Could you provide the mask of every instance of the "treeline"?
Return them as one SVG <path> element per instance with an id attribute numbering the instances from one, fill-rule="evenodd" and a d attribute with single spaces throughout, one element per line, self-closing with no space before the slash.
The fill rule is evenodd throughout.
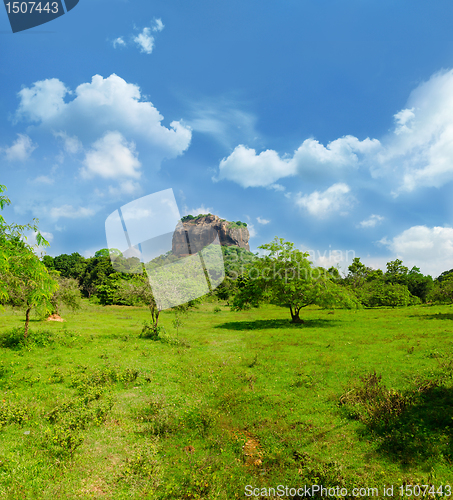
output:
<path id="1" fill-rule="evenodd" d="M 183 216 L 181 219 L 181 222 L 185 222 L 194 221 L 198 219 L 213 215 L 210 213 L 206 214 L 200 214 L 196 216 L 190 215 Z M 229 223 L 229 227 L 231 228 L 240 227 L 247 227 L 247 223 L 240 221 L 234 221 Z M 221 219 L 224 220 L 226 219 Z"/>
<path id="2" fill-rule="evenodd" d="M 413 305 L 421 303 L 437 303 L 448 304 L 453 303 L 453 269 L 444 272 L 435 279 L 428 275 L 423 275 L 417 267 L 409 269 L 398 259 L 387 263 L 385 272 L 379 269 L 373 269 L 364 265 L 359 258 L 355 258 L 349 267 L 347 276 L 342 276 L 337 268 L 333 267 L 323 271 L 334 281 L 354 293 L 364 307 L 392 306 L 390 307 Z M 118 260 L 113 268 L 108 248 L 96 252 L 94 257 L 85 258 L 78 253 L 63 254 L 56 257 L 44 256 L 42 261 L 49 271 L 57 271 L 62 278 L 75 280 L 83 296 L 103 305 L 138 305 L 138 298 L 124 293 L 124 282 L 138 283 L 147 282 L 146 274 L 142 273 L 142 265 L 138 258 L 123 259 L 123 268 Z M 239 247 L 222 247 L 224 259 L 226 279 L 213 293 L 222 300 L 230 300 L 247 280 L 258 256 Z M 156 265 L 172 262 L 177 259 L 168 254 L 155 261 Z"/>
<path id="3" fill-rule="evenodd" d="M 338 268 L 334 267 L 328 269 L 316 268 L 323 272 L 333 281 L 354 294 L 362 305 L 366 307 L 378 307 L 383 306 L 392 307 L 413 305 L 422 303 L 453 304 L 453 269 L 444 272 L 435 279 L 428 275 L 423 275 L 418 267 L 407 268 L 401 260 L 397 259 L 386 264 L 386 271 L 365 266 L 359 258 L 354 258 L 352 263 L 348 268 L 348 275 L 342 276 Z M 233 247 L 226 251 L 226 279 L 215 292 L 220 299 L 233 302 L 234 296 L 240 292 L 253 277 L 253 260 L 258 258 L 251 253 Z"/>

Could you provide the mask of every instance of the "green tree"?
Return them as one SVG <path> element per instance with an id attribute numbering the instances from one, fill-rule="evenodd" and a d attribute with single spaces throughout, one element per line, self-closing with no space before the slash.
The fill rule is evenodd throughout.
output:
<path id="1" fill-rule="evenodd" d="M 404 267 L 402 260 L 397 259 L 386 264 L 387 269 L 384 275 L 384 278 L 386 282 L 394 284 L 403 284 L 403 285 L 407 284 L 407 278 L 409 270 L 405 265 Z"/>
<path id="2" fill-rule="evenodd" d="M 71 278 L 79 280 L 79 284 L 87 265 L 86 259 L 76 252 L 69 255 L 67 254 L 62 254 L 56 257 L 54 257 L 52 262 L 45 255 L 43 261 L 49 269 L 54 269 L 60 272 L 60 275 L 65 278 Z"/>
<path id="3" fill-rule="evenodd" d="M 46 267 L 34 252 L 34 248 L 26 242 L 25 231 L 33 230 L 36 234 L 37 246 L 49 246 L 47 242 L 38 231 L 38 222 L 35 218 L 32 224 L 21 225 L 13 224 L 8 224 L 0 214 L 0 298 L 3 303 L 7 303 L 25 310 L 25 317 L 24 338 L 28 335 L 30 312 L 35 308 L 40 308 L 46 311 L 51 311 L 51 297 L 58 288 L 58 284 L 50 275 Z M 7 187 L 0 185 L 0 208 L 10 204 L 10 200 L 3 194 Z"/>
<path id="4" fill-rule="evenodd" d="M 432 302 L 444 304 L 453 304 L 453 274 L 445 274 L 440 281 L 436 280 L 434 284 L 427 297 L 427 301 Z"/>
<path id="5" fill-rule="evenodd" d="M 354 257 L 352 264 L 348 268 L 349 272 L 346 281 L 353 289 L 363 286 L 366 281 L 367 276 L 372 270 L 363 264 L 358 257 Z"/>
<path id="6" fill-rule="evenodd" d="M 313 268 L 307 254 L 295 249 L 292 243 L 276 237 L 271 243 L 260 246 L 259 248 L 269 253 L 256 260 L 243 278 L 244 284 L 239 286 L 239 291 L 234 298 L 232 309 L 240 310 L 251 306 L 256 307 L 262 302 L 268 302 L 280 306 L 289 308 L 293 323 L 303 323 L 300 314 L 301 309 L 313 303 L 325 307 L 358 307 L 358 302 L 354 296 L 348 293 L 346 289 L 334 283 L 332 278 L 324 268 Z"/>
<path id="7" fill-rule="evenodd" d="M 390 283 L 380 279 L 368 283 L 364 286 L 360 297 L 363 304 L 370 307 L 377 307 L 381 306 L 394 307 L 407 306 L 419 302 L 418 298 L 413 296 L 409 291 L 406 285 L 395 283 Z"/>
<path id="8" fill-rule="evenodd" d="M 434 286 L 434 282 L 431 276 L 425 276 L 421 273 L 419 268 L 414 266 L 407 274 L 407 286 L 411 294 L 420 298 L 421 301 L 426 302 L 428 296 L 430 292 Z"/>
<path id="9" fill-rule="evenodd" d="M 58 271 L 53 271 L 52 276 L 58 283 L 59 287 L 53 294 L 51 298 L 52 310 L 52 314 L 60 314 L 60 309 L 62 303 L 74 311 L 81 308 L 81 294 L 78 282 L 75 278 L 66 278 L 59 275 Z"/>

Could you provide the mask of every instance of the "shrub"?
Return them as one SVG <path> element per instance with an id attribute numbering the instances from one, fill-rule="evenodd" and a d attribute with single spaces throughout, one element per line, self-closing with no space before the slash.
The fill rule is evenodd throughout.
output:
<path id="1" fill-rule="evenodd" d="M 361 421 L 371 428 L 387 425 L 392 420 L 402 414 L 405 409 L 411 402 L 411 397 L 392 389 L 387 389 L 381 382 L 383 376 L 379 375 L 375 372 L 359 377 L 360 383 L 344 394 L 340 398 L 339 404 L 346 407 L 350 417 Z"/>

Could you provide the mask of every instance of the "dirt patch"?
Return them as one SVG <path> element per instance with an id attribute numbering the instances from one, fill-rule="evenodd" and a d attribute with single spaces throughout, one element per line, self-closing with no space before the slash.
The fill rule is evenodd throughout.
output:
<path id="1" fill-rule="evenodd" d="M 48 321 L 54 321 L 63 322 L 66 321 L 57 314 L 52 314 L 45 320 Z"/>
<path id="2" fill-rule="evenodd" d="M 248 435 L 247 437 L 248 439 L 243 447 L 243 452 L 246 459 L 246 464 L 251 465 L 258 466 L 262 464 L 260 446 L 259 442 L 254 438 Z"/>

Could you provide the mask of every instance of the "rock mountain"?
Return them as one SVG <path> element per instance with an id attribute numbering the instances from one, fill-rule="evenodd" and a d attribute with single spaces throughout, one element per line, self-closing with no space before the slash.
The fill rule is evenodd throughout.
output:
<path id="1" fill-rule="evenodd" d="M 248 240 L 249 241 L 250 235 L 246 226 L 239 226 L 235 223 L 230 222 L 220 218 L 218 216 L 209 214 L 209 215 L 199 217 L 179 223 L 173 235 L 172 244 L 172 254 L 179 256 L 183 256 L 196 253 L 214 241 L 218 234 L 221 246 L 237 246 L 250 251 Z"/>

